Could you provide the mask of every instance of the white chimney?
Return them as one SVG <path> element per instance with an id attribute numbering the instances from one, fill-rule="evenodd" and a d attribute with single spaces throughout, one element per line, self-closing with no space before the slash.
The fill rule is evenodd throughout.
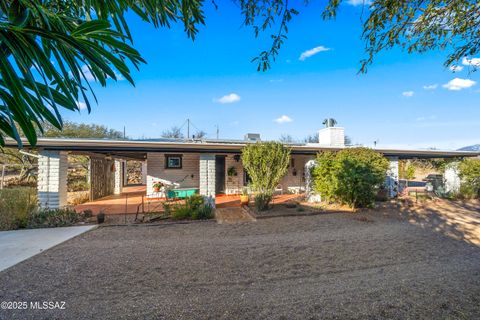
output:
<path id="1" fill-rule="evenodd" d="M 319 144 L 324 146 L 335 147 L 344 147 L 345 145 L 345 139 L 344 128 L 342 127 L 329 127 L 319 130 Z"/>

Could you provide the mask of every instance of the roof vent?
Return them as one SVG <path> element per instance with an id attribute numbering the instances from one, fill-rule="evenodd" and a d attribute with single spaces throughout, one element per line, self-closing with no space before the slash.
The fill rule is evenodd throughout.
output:
<path id="1" fill-rule="evenodd" d="M 260 135 L 261 134 L 255 133 L 247 133 L 244 137 L 245 140 L 248 141 L 259 141 L 261 140 Z"/>

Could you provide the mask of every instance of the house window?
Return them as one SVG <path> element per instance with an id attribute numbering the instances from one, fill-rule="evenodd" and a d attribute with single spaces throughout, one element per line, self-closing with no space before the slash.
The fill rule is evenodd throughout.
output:
<path id="1" fill-rule="evenodd" d="M 168 169 L 181 169 L 182 167 L 182 155 L 165 155 L 165 168 Z"/>

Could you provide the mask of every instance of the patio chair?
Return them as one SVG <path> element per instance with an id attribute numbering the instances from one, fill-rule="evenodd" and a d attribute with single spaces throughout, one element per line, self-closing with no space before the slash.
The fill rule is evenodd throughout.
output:
<path id="1" fill-rule="evenodd" d="M 275 193 L 277 193 L 277 192 L 281 194 L 282 196 L 283 194 L 283 186 L 280 184 L 279 183 L 275 189 Z"/>

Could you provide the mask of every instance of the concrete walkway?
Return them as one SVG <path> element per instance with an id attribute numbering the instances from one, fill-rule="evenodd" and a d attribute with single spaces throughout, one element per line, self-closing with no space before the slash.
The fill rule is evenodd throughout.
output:
<path id="1" fill-rule="evenodd" d="M 56 228 L 31 229 L 25 230 L 0 231 L 0 271 L 4 270 L 43 251 L 94 228 L 97 226 L 95 225 L 90 225 L 88 226 L 62 227 Z"/>

